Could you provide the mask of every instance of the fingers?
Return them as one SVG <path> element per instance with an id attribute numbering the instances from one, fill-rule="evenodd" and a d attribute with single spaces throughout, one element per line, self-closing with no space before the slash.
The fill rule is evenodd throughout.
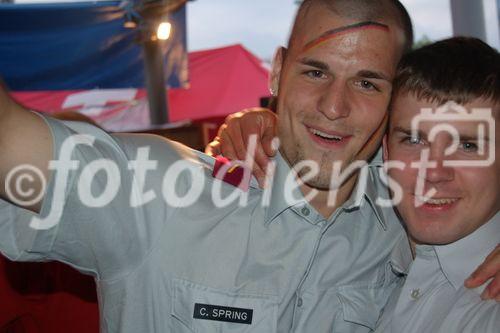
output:
<path id="1" fill-rule="evenodd" d="M 262 115 L 263 119 L 262 124 L 263 131 L 262 140 L 262 146 L 264 151 L 267 156 L 272 157 L 276 154 L 278 147 L 274 144 L 273 140 L 277 137 L 277 116 L 273 113 L 266 113 Z"/>
<path id="2" fill-rule="evenodd" d="M 485 289 L 481 295 L 482 300 L 490 300 L 494 299 L 499 302 L 500 302 L 500 273 L 498 273 Z"/>
<path id="3" fill-rule="evenodd" d="M 265 171 L 269 161 L 269 157 L 276 155 L 276 148 L 273 144 L 273 140 L 276 134 L 276 115 L 270 110 L 259 108 L 252 108 L 231 115 L 226 118 L 225 124 L 220 127 L 216 140 L 207 146 L 206 152 L 212 155 L 221 154 L 230 159 L 247 160 L 251 165 L 253 173 L 262 188 L 265 183 Z M 254 136 L 253 141 L 252 151 L 248 152 L 252 134 Z"/>
<path id="4" fill-rule="evenodd" d="M 208 144 L 205 148 L 205 154 L 210 155 L 208 156 L 216 157 L 217 155 L 221 155 L 221 153 L 220 146 L 221 146 L 219 137 L 215 137 L 213 141 Z"/>
<path id="5" fill-rule="evenodd" d="M 264 147 L 267 145 L 271 147 L 272 145 L 272 139 L 270 140 L 266 139 L 266 143 L 262 142 L 257 142 L 257 146 L 256 146 L 254 159 L 255 161 L 255 165 L 253 169 L 254 171 L 254 175 L 257 179 L 261 188 L 264 188 L 267 184 L 265 179 L 269 164 L 270 160 L 269 154 L 265 151 Z M 275 150 L 273 154 L 275 155 Z"/>
<path id="6" fill-rule="evenodd" d="M 271 135 L 267 134 L 269 135 L 264 135 L 262 139 L 262 144 L 263 152 L 266 156 L 267 157 L 274 157 L 276 154 L 278 149 L 279 143 L 275 145 L 275 139 L 277 139 L 276 135 Z"/>
<path id="7" fill-rule="evenodd" d="M 246 116 L 249 121 L 242 124 L 242 130 L 244 138 L 246 134 L 256 134 L 258 140 L 255 155 L 256 162 L 262 170 L 265 170 L 269 162 L 269 158 L 275 156 L 277 150 L 273 143 L 273 140 L 276 136 L 276 122 L 277 116 L 272 111 L 265 109 L 259 108 L 257 109 L 250 109 Z"/>
<path id="8" fill-rule="evenodd" d="M 233 150 L 231 145 L 222 145 L 221 143 L 222 139 L 220 137 L 216 137 L 211 143 L 209 143 L 205 149 L 205 153 L 210 156 L 215 157 L 219 155 L 222 155 L 232 160 L 237 159 L 234 154 L 235 154 L 234 150 Z M 261 188 L 264 188 L 266 184 L 265 179 L 265 171 L 261 169 L 257 163 L 253 163 L 252 168 L 252 173 L 257 180 Z M 222 152 L 221 147 L 225 147 L 225 153 Z"/>
<path id="9" fill-rule="evenodd" d="M 268 157 L 265 153 L 262 144 L 260 126 L 260 116 L 253 114 L 255 115 L 249 115 L 249 121 L 241 122 L 241 129 L 242 137 L 244 141 L 245 151 L 250 156 L 245 156 L 245 160 L 250 160 L 246 162 L 252 163 L 252 167 L 253 173 L 262 187 L 264 183 L 265 172 L 268 161 Z"/>
<path id="10" fill-rule="evenodd" d="M 239 159 L 237 154 L 230 136 L 228 135 L 227 131 L 222 129 L 222 126 L 220 131 L 219 132 L 219 136 L 218 134 L 220 145 L 220 154 L 227 158 L 231 160 L 235 160 Z M 225 126 L 227 125 L 222 125 Z"/>
<path id="11" fill-rule="evenodd" d="M 213 146 L 218 147 L 218 153 L 231 160 L 246 160 L 247 156 L 248 144 L 247 146 L 248 138 L 245 142 L 241 134 L 241 129 L 238 121 L 229 121 L 228 125 L 223 125 L 219 131 L 218 144 L 210 144 Z M 251 152 L 250 159 L 250 166 L 252 169 L 252 173 L 257 180 L 260 187 L 263 187 L 265 183 L 265 173 L 263 169 L 261 169 L 258 163 L 254 162 L 255 158 Z M 260 147 L 260 142 L 257 142 L 257 147 Z"/>
<path id="12" fill-rule="evenodd" d="M 244 151 L 241 135 L 238 130 L 239 124 L 236 120 L 236 122 L 230 118 L 234 115 L 231 115 L 226 118 L 225 123 L 221 125 L 216 136 L 213 141 L 208 144 L 205 149 L 205 153 L 211 156 L 223 155 L 229 159 L 242 159 L 243 155 L 238 152 Z M 237 139 L 233 139 L 234 136 Z"/>
<path id="13" fill-rule="evenodd" d="M 493 282 L 492 282 L 488 288 L 490 288 L 489 292 L 490 296 L 496 300 L 498 302 L 500 302 L 500 275 L 497 275 L 497 276 Z"/>
<path id="14" fill-rule="evenodd" d="M 226 126 L 223 128 L 221 127 L 222 132 L 220 134 L 224 141 L 223 146 L 227 145 L 231 145 L 230 149 L 234 152 L 236 159 L 240 160 L 244 160 L 246 155 L 247 150 L 247 146 L 244 139 L 244 134 L 242 134 L 241 123 L 240 118 L 228 117 L 226 120 Z M 231 159 L 235 159 L 225 155 L 223 155 Z"/>
<path id="15" fill-rule="evenodd" d="M 488 255 L 484 262 L 477 268 L 465 282 L 465 286 L 468 288 L 475 288 L 480 286 L 486 283 L 489 279 L 493 278 L 481 296 L 484 299 L 500 299 L 500 245 L 498 245 L 493 252 Z"/>

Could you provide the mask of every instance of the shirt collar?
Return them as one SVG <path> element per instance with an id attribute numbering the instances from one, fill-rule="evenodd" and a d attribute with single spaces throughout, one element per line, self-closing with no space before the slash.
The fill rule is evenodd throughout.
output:
<path id="1" fill-rule="evenodd" d="M 301 207 L 308 205 L 302 193 L 298 187 L 294 187 L 292 194 L 296 202 L 287 202 L 285 195 L 285 186 L 288 175 L 293 172 L 288 163 L 283 157 L 279 151 L 274 160 L 276 164 L 276 168 L 273 179 L 272 186 L 266 190 L 271 191 L 269 205 L 267 209 L 265 219 L 266 223 L 270 222 L 287 209 L 291 207 Z M 356 187 L 348 200 L 344 203 L 343 208 L 347 211 L 352 211 L 361 208 L 366 203 L 370 205 L 382 227 L 386 230 L 387 226 L 383 218 L 384 215 L 380 206 L 375 203 L 379 195 L 376 182 L 375 176 L 371 171 L 369 166 L 365 166 L 361 171 Z"/>
<path id="2" fill-rule="evenodd" d="M 371 168 L 366 166 L 366 182 L 360 181 L 358 183 L 358 187 L 365 182 L 366 186 L 364 189 L 364 197 L 373 210 L 379 222 L 385 231 L 387 227 L 384 217 L 383 211 L 381 207 L 377 203 L 377 198 L 384 196 L 387 200 L 389 196 L 388 189 L 384 186 L 382 191 L 377 185 L 378 175 L 374 175 L 375 172 L 379 172 L 380 168 L 376 167 Z M 358 204 L 358 208 L 362 203 L 361 201 Z M 392 207 L 388 209 L 393 209 Z"/>
<path id="3" fill-rule="evenodd" d="M 464 282 L 473 271 L 484 261 L 487 256 L 497 245 L 500 238 L 500 212 L 496 212 L 498 213 L 488 222 L 469 235 L 457 241 L 447 245 L 434 246 L 435 251 L 439 261 L 439 263 L 444 275 L 453 286 L 457 290 L 463 286 Z"/>
<path id="4" fill-rule="evenodd" d="M 400 238 L 397 242 L 391 253 L 390 258 L 390 262 L 393 272 L 399 275 L 407 275 L 411 265 L 413 261 L 413 257 L 411 251 L 410 243 L 407 236 L 406 232 L 401 234 Z"/>
<path id="5" fill-rule="evenodd" d="M 378 173 L 383 169 L 382 149 L 379 150 L 369 163 L 368 165 L 363 168 L 360 172 L 356 187 L 351 196 L 344 205 L 345 209 L 349 211 L 361 208 L 365 203 L 369 204 L 371 208 L 374 212 L 378 221 L 384 230 L 387 230 L 387 226 L 384 217 L 383 210 L 377 203 L 377 198 L 389 199 L 389 191 L 385 185 L 379 186 L 380 181 Z"/>
<path id="6" fill-rule="evenodd" d="M 276 166 L 271 186 L 265 189 L 263 193 L 264 196 L 269 195 L 268 191 L 271 191 L 265 218 L 266 223 L 273 221 L 276 217 L 289 208 L 296 205 L 303 205 L 306 201 L 304 198 L 302 193 L 298 187 L 293 188 L 292 196 L 297 200 L 295 204 L 286 200 L 285 193 L 286 182 L 288 176 L 292 170 L 279 151 L 274 159 Z"/>

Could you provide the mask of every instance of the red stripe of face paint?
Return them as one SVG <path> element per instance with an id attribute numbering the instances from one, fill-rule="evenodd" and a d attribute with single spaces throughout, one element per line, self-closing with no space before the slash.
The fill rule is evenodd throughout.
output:
<path id="1" fill-rule="evenodd" d="M 329 33 L 327 33 L 312 41 L 306 44 L 302 52 L 305 52 L 313 48 L 326 41 L 344 34 L 349 33 L 354 31 L 367 30 L 374 29 L 389 32 L 389 27 L 385 26 L 375 25 L 366 25 L 368 26 L 354 27 L 340 31 L 336 31 Z M 337 30 L 339 29 L 334 29 Z"/>

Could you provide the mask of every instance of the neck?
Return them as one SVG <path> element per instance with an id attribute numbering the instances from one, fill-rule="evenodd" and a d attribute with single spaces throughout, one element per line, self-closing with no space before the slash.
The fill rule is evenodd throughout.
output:
<path id="1" fill-rule="evenodd" d="M 305 184 L 301 186 L 301 190 L 304 196 L 307 196 L 311 191 L 316 190 L 317 194 L 310 200 L 309 199 L 309 204 L 315 208 L 323 217 L 328 218 L 340 207 L 349 199 L 353 191 L 356 184 L 358 173 L 354 174 L 345 181 L 337 191 L 334 201 L 330 198 L 332 194 L 333 190 L 329 189 L 316 189 L 311 187 Z"/>
<path id="2" fill-rule="evenodd" d="M 413 238 L 413 236 L 412 238 L 410 234 L 409 236 L 409 240 L 412 256 L 414 260 L 416 256 L 416 247 L 417 243 Z"/>

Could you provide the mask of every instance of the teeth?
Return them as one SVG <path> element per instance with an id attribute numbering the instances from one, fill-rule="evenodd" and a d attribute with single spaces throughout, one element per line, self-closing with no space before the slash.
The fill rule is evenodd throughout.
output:
<path id="1" fill-rule="evenodd" d="M 453 198 L 430 198 L 419 196 L 418 197 L 419 200 L 428 204 L 437 205 L 441 205 L 450 204 L 455 202 L 459 199 Z"/>
<path id="2" fill-rule="evenodd" d="M 330 135 L 315 129 L 310 129 L 311 133 L 315 135 L 319 136 L 326 139 L 340 141 L 344 138 L 338 136 Z"/>

